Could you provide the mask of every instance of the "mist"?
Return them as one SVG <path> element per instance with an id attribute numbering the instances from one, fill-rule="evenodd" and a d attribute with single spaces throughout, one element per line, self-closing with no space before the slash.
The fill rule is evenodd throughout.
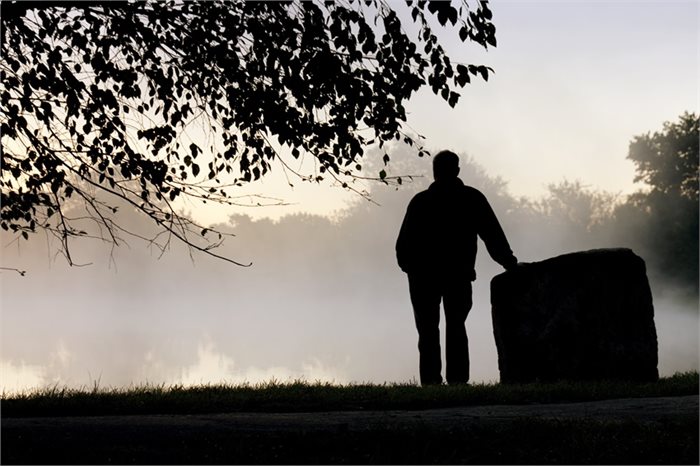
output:
<path id="1" fill-rule="evenodd" d="M 395 263 L 394 244 L 406 207 L 413 194 L 429 185 L 430 176 L 405 181 L 400 189 L 380 184 L 370 185 L 374 204 L 361 199 L 332 218 L 316 215 L 292 214 L 275 221 L 238 214 L 219 227 L 235 234 L 216 252 L 253 265 L 246 269 L 190 251 L 175 242 L 164 255 L 136 239 L 117 249 L 86 238 L 73 243 L 74 260 L 92 265 L 70 268 L 58 254 L 58 245 L 41 233 L 17 242 L 3 233 L 2 265 L 27 270 L 26 277 L 10 271 L 2 271 L 1 360 L 2 389 L 7 392 L 52 385 L 74 387 L 121 387 L 146 384 L 254 383 L 264 381 L 393 382 L 410 382 L 418 379 L 417 334 L 414 325 L 406 278 Z M 516 256 L 522 262 L 539 261 L 562 253 L 600 247 L 630 247 L 613 234 L 590 234 L 590 228 L 576 228 L 569 212 L 541 215 L 542 200 L 515 199 L 508 193 L 507 182 L 488 174 L 469 157 L 462 155 L 462 180 L 484 192 L 500 220 Z M 698 368 L 698 305 L 650 271 L 659 344 L 659 371 L 662 376 Z M 474 305 L 467 320 L 471 362 L 471 382 L 498 382 L 498 365 L 490 314 L 489 283 L 493 276 L 504 271 L 490 259 L 480 241 L 474 288 Z M 430 160 L 392 154 L 391 170 L 397 174 L 430 174 Z M 153 227 L 137 214 L 125 208 L 119 211 L 123 222 L 145 232 Z"/>

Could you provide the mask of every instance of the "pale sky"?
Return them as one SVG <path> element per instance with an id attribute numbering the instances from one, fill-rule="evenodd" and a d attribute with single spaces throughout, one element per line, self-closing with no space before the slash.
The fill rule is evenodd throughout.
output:
<path id="1" fill-rule="evenodd" d="M 498 47 L 484 54 L 471 47 L 453 47 L 455 60 L 479 60 L 495 69 L 495 75 L 487 83 L 479 82 L 468 87 L 463 101 L 453 110 L 425 93 L 413 101 L 413 122 L 436 147 L 450 147 L 469 153 L 491 173 L 505 177 L 514 193 L 528 196 L 542 193 L 546 184 L 564 179 L 579 179 L 590 186 L 606 190 L 628 192 L 635 190 L 633 164 L 625 159 L 630 139 L 635 135 L 659 129 L 664 121 L 674 120 L 684 111 L 698 111 L 698 46 L 699 2 L 568 2 L 497 1 L 493 3 L 494 19 L 497 29 Z"/>
<path id="2" fill-rule="evenodd" d="M 415 95 L 407 106 L 410 127 L 426 136 L 426 146 L 434 150 L 447 148 L 472 157 L 492 176 L 500 176 L 508 182 L 511 194 L 536 197 L 545 193 L 547 184 L 567 180 L 579 180 L 591 188 L 627 194 L 641 187 L 633 183 L 634 167 L 626 158 L 629 143 L 633 136 L 661 129 L 663 122 L 676 119 L 685 111 L 698 111 L 700 2 L 564 1 L 496 1 L 492 3 L 498 47 L 485 52 L 477 45 L 460 43 L 454 30 L 437 29 L 454 62 L 486 64 L 496 71 L 487 84 L 477 79 L 461 91 L 463 98 L 454 110 L 427 88 Z M 248 187 L 248 192 L 277 195 L 294 205 L 281 208 L 249 209 L 243 211 L 256 218 L 267 216 L 276 218 L 287 213 L 302 212 L 330 214 L 351 202 L 358 202 L 357 196 L 338 188 L 298 183 L 290 190 L 279 171 L 260 183 Z M 191 206 L 190 210 L 204 223 L 224 221 L 234 209 Z M 391 2 L 400 9 L 404 2 Z M 410 30 L 410 19 L 402 22 Z"/>

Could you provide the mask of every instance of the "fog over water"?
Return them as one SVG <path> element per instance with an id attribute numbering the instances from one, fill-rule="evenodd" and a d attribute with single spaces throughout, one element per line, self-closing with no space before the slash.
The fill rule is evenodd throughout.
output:
<path id="1" fill-rule="evenodd" d="M 360 201 L 332 220 L 322 216 L 290 215 L 276 222 L 234 215 L 228 228 L 236 234 L 219 251 L 243 262 L 253 261 L 254 265 L 245 269 L 195 253 L 193 262 L 183 246 L 175 244 L 162 258 L 136 240 L 114 250 L 110 261 L 110 248 L 88 239 L 74 242 L 75 261 L 94 262 L 91 266 L 70 268 L 57 254 L 57 245 L 48 245 L 44 234 L 35 235 L 29 242 L 10 243 L 11 238 L 2 235 L 2 266 L 28 270 L 26 276 L 2 270 L 1 356 L 0 369 L 3 390 L 12 391 L 47 385 L 119 387 L 146 383 L 187 384 L 301 379 L 339 382 L 405 382 L 418 379 L 417 339 L 405 276 L 395 264 L 394 242 L 409 199 L 416 191 L 427 187 L 427 177 L 397 190 L 380 185 L 371 189 L 380 206 Z M 522 261 L 536 261 L 562 253 L 596 247 L 625 246 L 576 237 L 557 226 L 530 221 L 509 202 L 506 187 L 463 157 L 462 180 L 483 190 L 501 220 L 515 254 Z M 682 303 L 658 281 L 653 281 L 661 376 L 698 368 L 698 303 Z M 503 270 L 489 258 L 480 242 L 473 308 L 467 321 L 472 364 L 471 381 L 498 381 L 497 357 L 490 319 L 489 280 Z M 429 173 L 429 161 L 414 160 L 407 166 L 396 165 L 395 172 Z M 125 209 L 129 224 L 146 231 L 150 227 Z"/>

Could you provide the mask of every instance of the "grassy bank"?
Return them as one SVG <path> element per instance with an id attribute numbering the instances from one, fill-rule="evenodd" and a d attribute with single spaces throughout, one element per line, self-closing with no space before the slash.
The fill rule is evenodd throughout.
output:
<path id="1" fill-rule="evenodd" d="M 472 405 L 545 403 L 599 400 L 617 398 L 691 395 L 699 392 L 699 376 L 697 372 L 688 372 L 661 379 L 654 383 L 637 383 L 617 381 L 577 382 L 560 382 L 548 384 L 525 384 L 521 385 L 481 384 L 454 386 L 421 387 L 411 384 L 355 384 L 345 385 L 299 382 L 287 383 L 271 382 L 255 385 L 209 385 L 192 387 L 174 386 L 144 386 L 116 389 L 95 387 L 80 390 L 55 387 L 14 395 L 3 396 L 0 405 L 2 417 L 65 416 L 133 414 L 191 414 L 237 412 L 295 412 L 341 410 L 410 410 Z"/>

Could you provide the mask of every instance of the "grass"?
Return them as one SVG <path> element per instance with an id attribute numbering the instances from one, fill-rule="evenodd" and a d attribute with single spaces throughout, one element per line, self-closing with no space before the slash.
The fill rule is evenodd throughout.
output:
<path id="1" fill-rule="evenodd" d="M 420 387 L 414 384 L 357 384 L 343 385 L 297 381 L 289 383 L 273 381 L 255 385 L 207 385 L 191 387 L 157 385 L 147 385 L 130 388 L 102 388 L 96 385 L 90 389 L 73 389 L 54 387 L 12 395 L 3 395 L 0 402 L 1 417 L 68 416 L 146 414 L 193 414 L 239 412 L 315 412 L 335 410 L 412 410 L 472 405 L 545 403 L 583 401 L 635 397 L 675 396 L 699 394 L 699 372 L 686 372 L 663 378 L 653 383 L 639 383 L 619 381 L 568 382 L 521 384 L 477 384 L 462 386 L 446 386 Z"/>

